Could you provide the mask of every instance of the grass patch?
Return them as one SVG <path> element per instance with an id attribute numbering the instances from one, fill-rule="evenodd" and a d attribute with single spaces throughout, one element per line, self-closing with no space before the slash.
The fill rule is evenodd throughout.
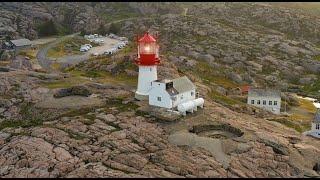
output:
<path id="1" fill-rule="evenodd" d="M 310 129 L 310 125 L 309 123 L 307 124 L 299 124 L 287 119 L 269 119 L 269 121 L 274 121 L 282 124 L 286 126 L 287 127 L 294 129 L 299 132 L 301 133 L 309 129 Z"/>
<path id="2" fill-rule="evenodd" d="M 89 108 L 83 108 L 79 110 L 80 109 L 76 110 L 72 110 L 68 112 L 63 114 L 60 116 L 59 117 L 59 118 L 64 117 L 72 117 L 77 116 L 84 115 L 95 110 L 95 107 L 91 107 Z"/>
<path id="3" fill-rule="evenodd" d="M 198 61 L 196 68 L 194 70 L 196 75 L 198 75 L 205 83 L 210 84 L 210 82 L 212 82 L 225 88 L 234 88 L 240 86 L 224 76 L 221 75 L 225 73 L 221 70 L 215 69 L 212 67 L 206 62 L 202 61 Z"/>
<path id="4" fill-rule="evenodd" d="M 97 44 L 93 43 L 88 40 L 87 40 L 80 36 L 76 36 L 74 37 L 66 38 L 66 39 L 59 43 L 54 47 L 48 50 L 48 52 L 47 56 L 53 58 L 57 58 L 69 55 L 74 55 L 83 54 L 79 51 L 81 46 L 82 45 L 86 44 L 90 44 L 93 46 L 97 46 Z"/>
<path id="5" fill-rule="evenodd" d="M 319 61 L 320 61 L 320 55 L 316 55 L 318 56 L 314 56 L 314 60 Z"/>
<path id="6" fill-rule="evenodd" d="M 9 65 L 10 61 L 0 61 L 0 66 L 3 66 L 4 67 Z"/>
<path id="7" fill-rule="evenodd" d="M 32 108 L 32 104 L 30 103 L 26 103 L 21 106 L 21 108 L 20 113 L 22 117 L 22 119 L 20 120 L 6 120 L 0 123 L 0 130 L 4 129 L 5 128 L 15 128 L 20 127 L 24 128 L 38 126 L 43 124 L 43 121 L 39 114 L 36 113 Z"/>
<path id="8" fill-rule="evenodd" d="M 31 59 L 29 60 L 35 60 L 36 58 L 36 57 L 38 50 L 36 49 L 29 49 L 27 50 L 23 50 L 19 52 L 19 55 L 25 56 L 29 58 Z"/>
<path id="9" fill-rule="evenodd" d="M 235 100 L 227 96 L 219 94 L 217 91 L 213 90 L 210 90 L 212 91 L 208 94 L 210 98 L 219 103 L 224 105 L 231 106 L 238 104 L 240 105 L 244 104 L 240 101 Z"/>
<path id="10" fill-rule="evenodd" d="M 85 71 L 73 70 L 69 72 L 74 76 L 80 77 L 84 77 L 95 78 L 96 81 L 100 83 L 112 83 L 117 84 L 122 83 L 134 86 L 137 82 L 137 78 L 135 77 L 130 77 L 125 74 L 126 73 L 121 73 L 117 75 L 112 75 L 111 73 L 104 71 L 99 71 L 95 70 Z"/>
<path id="11" fill-rule="evenodd" d="M 37 126 L 42 125 L 43 121 L 36 119 L 32 119 L 30 120 L 6 120 L 0 123 L 0 130 L 1 130 L 5 128 L 15 128 L 20 127 L 24 128 Z"/>
<path id="12" fill-rule="evenodd" d="M 317 109 L 316 108 L 313 104 L 313 103 L 307 100 L 303 99 L 299 99 L 300 107 L 301 108 L 305 109 L 306 110 L 311 113 L 315 113 Z"/>
<path id="13" fill-rule="evenodd" d="M 108 99 L 106 103 L 107 105 L 107 107 L 115 107 L 121 112 L 125 111 L 136 110 L 139 106 L 135 104 L 132 102 L 128 102 L 127 104 L 123 104 L 123 99 L 121 98 L 114 98 L 112 99 Z"/>
<path id="14" fill-rule="evenodd" d="M 318 95 L 319 97 L 320 92 L 319 94 L 320 86 L 320 76 L 316 77 L 318 78 L 314 83 L 303 86 L 302 91 L 303 89 L 303 92 L 309 93 L 313 95 Z"/>
<path id="15" fill-rule="evenodd" d="M 55 82 L 48 82 L 41 84 L 44 86 L 50 89 L 61 88 L 68 88 L 74 86 L 68 82 L 64 81 L 57 81 Z"/>

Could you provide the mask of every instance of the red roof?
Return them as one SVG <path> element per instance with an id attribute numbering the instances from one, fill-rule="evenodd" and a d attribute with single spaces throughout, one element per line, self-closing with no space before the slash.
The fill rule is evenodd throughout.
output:
<path id="1" fill-rule="evenodd" d="M 144 36 L 137 41 L 141 42 L 156 42 L 155 38 L 152 36 L 147 32 L 148 33 L 144 34 Z"/>
<path id="2" fill-rule="evenodd" d="M 244 86 L 242 86 L 241 89 L 242 92 L 248 92 L 250 88 L 250 86 L 248 85 Z"/>

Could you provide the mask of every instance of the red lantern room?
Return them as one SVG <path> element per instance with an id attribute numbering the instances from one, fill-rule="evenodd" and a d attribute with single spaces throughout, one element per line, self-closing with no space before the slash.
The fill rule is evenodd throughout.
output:
<path id="1" fill-rule="evenodd" d="M 143 37 L 138 40 L 138 57 L 136 61 L 135 61 L 137 65 L 147 66 L 151 66 L 159 64 L 159 47 L 156 42 L 155 38 L 152 36 L 147 32 Z"/>

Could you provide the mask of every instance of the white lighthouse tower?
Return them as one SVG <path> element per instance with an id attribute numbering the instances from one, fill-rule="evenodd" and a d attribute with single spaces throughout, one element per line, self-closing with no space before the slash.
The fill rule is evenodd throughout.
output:
<path id="1" fill-rule="evenodd" d="M 135 94 L 135 98 L 139 100 L 146 100 L 148 99 L 149 91 L 151 90 L 152 86 L 151 82 L 157 80 L 157 66 L 159 63 L 159 47 L 156 42 L 155 38 L 152 36 L 147 32 L 143 37 L 138 40 L 138 56 L 135 62 L 139 67 L 138 83 L 137 90 Z"/>

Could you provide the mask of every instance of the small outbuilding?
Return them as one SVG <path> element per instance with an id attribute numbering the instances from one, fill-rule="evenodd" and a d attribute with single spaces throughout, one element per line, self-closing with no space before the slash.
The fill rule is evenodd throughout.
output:
<path id="1" fill-rule="evenodd" d="M 18 39 L 14 40 L 9 40 L 6 44 L 7 48 L 14 49 L 15 53 L 17 54 L 20 50 L 27 49 L 31 47 L 32 43 L 29 39 Z"/>
<path id="2" fill-rule="evenodd" d="M 261 89 L 249 88 L 248 94 L 247 103 L 256 107 L 262 108 L 275 114 L 280 114 L 281 102 L 281 98 L 280 91 L 271 89 Z"/>
<path id="3" fill-rule="evenodd" d="M 320 138 L 320 109 L 318 109 L 316 113 L 312 122 L 311 123 L 311 130 L 304 133 L 305 135 L 309 135 L 317 138 Z"/>

